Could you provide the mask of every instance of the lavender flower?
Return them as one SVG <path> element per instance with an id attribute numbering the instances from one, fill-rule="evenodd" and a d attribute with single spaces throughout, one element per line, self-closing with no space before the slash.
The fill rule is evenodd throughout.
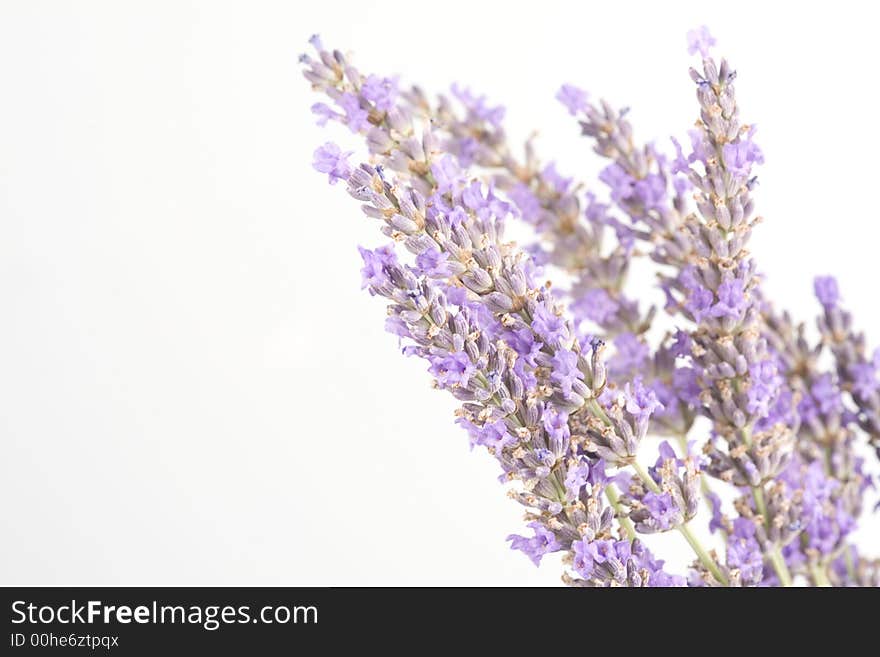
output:
<path id="1" fill-rule="evenodd" d="M 348 157 L 352 156 L 352 152 L 347 152 L 343 153 L 339 147 L 335 144 L 329 142 L 315 151 L 313 165 L 315 169 L 322 173 L 328 174 L 330 184 L 334 184 L 340 180 L 347 180 L 351 172 L 351 168 L 347 161 Z"/>
<path id="2" fill-rule="evenodd" d="M 708 28 L 704 25 L 688 31 L 687 35 L 688 49 L 688 53 L 692 55 L 698 53 L 703 57 L 707 57 L 710 48 L 716 44 L 716 39 L 710 33 Z"/>
<path id="3" fill-rule="evenodd" d="M 537 566 L 544 555 L 560 550 L 561 546 L 554 533 L 548 530 L 540 522 L 533 522 L 528 525 L 533 531 L 534 535 L 528 538 L 517 535 L 509 535 L 506 540 L 511 541 L 511 549 L 523 551 Z"/>
<path id="4" fill-rule="evenodd" d="M 739 175 L 747 178 L 754 164 L 762 164 L 764 161 L 763 155 L 759 147 L 753 141 L 749 137 L 725 144 L 722 148 L 722 158 L 726 169 L 732 173 Z"/>
<path id="5" fill-rule="evenodd" d="M 877 585 L 880 567 L 851 544 L 869 480 L 857 447 L 864 442 L 880 449 L 880 350 L 870 355 L 831 277 L 816 278 L 815 293 L 822 307 L 819 343 L 810 343 L 802 326 L 768 302 L 748 246 L 754 224 L 754 168 L 765 161 L 751 128 L 740 122 L 732 67 L 708 56 L 716 41 L 703 26 L 688 33 L 688 51 L 702 57 L 702 70 L 691 70 L 699 106 L 698 126 L 690 132 L 689 152 L 675 139 L 673 157 L 635 141 L 627 115 L 569 83 L 556 96 L 605 161 L 598 194 L 538 157 L 532 140 L 519 158 L 504 134 L 504 108 L 458 85 L 434 103 L 419 88 L 403 88 L 396 77 L 360 73 L 341 52 L 327 50 L 316 36 L 310 41 L 316 53 L 303 56 L 304 76 L 325 99 L 311 107 L 320 124 L 340 122 L 362 138 L 370 164 L 349 165 L 350 153 L 329 142 L 314 152 L 314 167 L 334 184 L 340 180 L 392 244 L 361 251 L 363 288 L 388 302 L 386 328 L 403 342 L 405 354 L 424 359 L 435 387 L 458 399 L 457 420 L 472 444 L 494 456 L 512 497 L 525 508 L 529 536 L 509 535 L 508 542 L 538 565 L 547 554 L 562 552 L 563 581 L 574 586 L 789 585 L 798 580 L 817 585 Z M 676 330 L 652 339 L 656 308 L 631 299 L 626 283 L 633 258 L 650 258 Z M 695 551 L 687 578 L 669 573 L 636 535 L 678 531 Z M 702 498 L 708 503 L 708 528 L 724 537 L 724 552 L 707 551 L 693 532 Z M 649 435 L 678 435 L 680 450 L 661 442 L 657 462 L 645 468 L 640 450 Z M 517 219 L 534 228 L 536 241 L 521 249 L 504 238 L 504 226 Z M 735 498 L 732 517 L 724 513 L 714 486 L 726 486 Z M 710 433 L 688 439 L 698 413 L 709 419 Z M 553 286 L 539 279 L 547 272 L 561 273 L 566 284 Z M 819 358 L 827 350 L 833 363 L 829 370 Z"/>
<path id="6" fill-rule="evenodd" d="M 814 288 L 816 296 L 824 308 L 832 308 L 836 306 L 840 298 L 837 281 L 832 276 L 821 276 L 814 279 Z"/>
<path id="7" fill-rule="evenodd" d="M 573 116 L 586 107 L 589 99 L 589 94 L 584 90 L 572 85 L 564 84 L 559 90 L 556 97 L 569 111 Z"/>

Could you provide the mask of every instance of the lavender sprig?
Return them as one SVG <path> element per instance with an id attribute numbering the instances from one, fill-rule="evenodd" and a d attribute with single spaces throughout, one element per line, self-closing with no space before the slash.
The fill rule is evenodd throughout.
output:
<path id="1" fill-rule="evenodd" d="M 739 123 L 731 68 L 708 57 L 709 33 L 700 29 L 692 34 L 692 47 L 703 55 L 703 72 L 692 71 L 702 112 L 689 157 L 679 151 L 671 165 L 652 147 L 636 148 L 628 122 L 607 105 L 591 106 L 584 91 L 564 86 L 558 98 L 573 112 L 584 115 L 583 131 L 597 140 L 597 151 L 615 161 L 600 177 L 633 225 L 624 227 L 590 194 L 582 205 L 577 186 L 537 160 L 529 143 L 524 163 L 511 156 L 501 122 L 503 111 L 460 89 L 453 89 L 465 115 L 443 96 L 435 109 L 418 89 L 400 94 L 396 78 L 361 75 L 339 51 L 327 51 L 314 37 L 317 59 L 303 55 L 304 74 L 332 103 L 312 106 L 320 121 L 337 120 L 365 137 L 372 161 L 352 168 L 349 153 L 330 143 L 315 152 L 315 167 L 335 183 L 341 180 L 393 243 L 375 250 L 362 249 L 364 287 L 389 301 L 387 327 L 407 344 L 403 352 L 425 359 L 436 386 L 461 400 L 457 422 L 501 463 L 503 481 L 519 482 L 510 494 L 525 506 L 531 535 L 508 538 L 537 564 L 548 553 L 563 552 L 565 582 L 577 586 L 684 585 L 685 579 L 668 574 L 635 535 L 678 530 L 697 554 L 689 585 L 791 584 L 793 574 L 817 585 L 856 585 L 876 581 L 877 566 L 848 544 L 868 481 L 854 450 L 858 429 L 871 435 L 876 368 L 867 372 L 863 344 L 824 287 L 820 295 L 826 313 L 820 327 L 838 365 L 827 373 L 816 365 L 821 346 L 811 348 L 786 315 L 774 315 L 762 295 L 756 269 L 745 248 L 752 231 L 751 168 L 763 160 L 750 128 Z M 662 275 L 668 310 L 692 324 L 690 332 L 670 332 L 653 351 L 644 333 L 652 318 L 623 303 L 622 284 L 635 238 L 652 244 L 651 259 L 668 269 Z M 541 253 L 522 251 L 502 237 L 505 219 L 516 214 L 530 221 L 553 247 L 546 261 L 575 275 L 570 292 L 588 305 L 572 304 L 574 323 L 547 287 L 537 282 Z M 725 558 L 704 549 L 688 524 L 698 513 L 701 487 L 712 507 L 710 529 L 724 531 Z M 653 468 L 641 465 L 639 448 L 656 429 L 678 435 L 681 455 L 664 442 Z M 704 471 L 740 491 L 732 521 L 701 478 Z M 712 420 L 712 433 L 701 454 L 686 437 L 697 409 Z M 605 365 L 603 340 L 578 333 L 579 311 L 614 338 L 615 353 Z M 614 228 L 621 245 L 604 255 L 599 243 L 607 226 Z M 683 193 L 693 188 L 696 212 L 690 211 Z"/>
<path id="2" fill-rule="evenodd" d="M 854 331 L 852 315 L 840 306 L 840 296 L 836 280 L 831 277 L 816 278 L 814 289 L 823 309 L 823 315 L 819 318 L 818 325 L 824 341 L 834 357 L 837 374 L 842 385 L 849 395 L 857 411 L 856 417 L 860 426 L 867 434 L 871 442 L 880 456 L 880 380 L 877 375 L 880 370 L 880 349 L 876 349 L 869 359 L 866 353 L 865 335 Z"/>

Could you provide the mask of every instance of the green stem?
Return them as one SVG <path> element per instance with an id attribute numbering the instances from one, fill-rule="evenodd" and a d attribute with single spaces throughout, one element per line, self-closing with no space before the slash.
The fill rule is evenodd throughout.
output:
<path id="1" fill-rule="evenodd" d="M 632 466 L 640 478 L 651 491 L 655 493 L 660 493 L 661 489 L 653 479 L 641 463 L 633 460 Z"/>
<path id="2" fill-rule="evenodd" d="M 768 519 L 766 507 L 763 494 L 763 487 L 757 486 L 752 488 L 752 492 L 756 507 L 758 513 L 762 516 L 762 520 L 766 523 Z"/>
<path id="3" fill-rule="evenodd" d="M 771 563 L 779 578 L 780 582 L 783 587 L 791 587 L 793 584 L 793 580 L 782 555 L 778 547 L 774 546 L 767 555 Z"/>
<path id="4" fill-rule="evenodd" d="M 846 565 L 848 575 L 851 581 L 854 582 L 856 581 L 856 571 L 851 552 L 850 547 L 846 546 L 844 549 L 844 557 Z"/>
<path id="5" fill-rule="evenodd" d="M 611 506 L 615 511 L 618 521 L 625 531 L 631 541 L 636 538 L 636 534 L 634 526 L 632 522 L 621 509 L 618 492 L 613 484 L 609 484 L 605 489 L 605 495 Z"/>
<path id="6" fill-rule="evenodd" d="M 698 539 L 692 532 L 686 523 L 677 527 L 678 531 L 682 534 L 695 552 L 701 562 L 709 571 L 718 582 L 725 586 L 729 586 L 729 582 L 723 574 L 713 558 L 706 550 Z"/>
<path id="7" fill-rule="evenodd" d="M 603 423 L 607 426 L 611 426 L 611 421 L 607 414 L 595 398 L 588 400 L 587 404 L 596 416 L 598 416 Z"/>
<path id="8" fill-rule="evenodd" d="M 819 563 L 810 565 L 810 570 L 812 578 L 816 587 L 831 587 L 832 585 L 823 566 Z"/>

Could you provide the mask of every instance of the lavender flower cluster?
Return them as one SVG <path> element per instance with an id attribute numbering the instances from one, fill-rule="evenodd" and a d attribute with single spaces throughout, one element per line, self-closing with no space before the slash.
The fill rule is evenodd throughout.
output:
<path id="1" fill-rule="evenodd" d="M 607 164 L 599 176 L 602 192 L 593 191 L 540 160 L 531 141 L 518 156 L 503 130 L 504 109 L 459 86 L 432 101 L 419 87 L 403 88 L 397 78 L 361 73 L 348 57 L 312 38 L 313 53 L 301 56 L 304 75 L 323 99 L 311 107 L 320 124 L 336 121 L 364 139 L 369 155 L 358 165 L 350 163 L 351 153 L 330 142 L 315 150 L 313 166 L 334 184 L 341 181 L 390 242 L 375 249 L 361 249 L 363 288 L 387 301 L 386 328 L 402 340 L 404 353 L 424 359 L 435 386 L 460 400 L 456 422 L 498 461 L 512 498 L 525 507 L 528 532 L 507 539 L 537 565 L 547 554 L 562 553 L 563 581 L 573 586 L 875 586 L 880 584 L 880 562 L 859 552 L 852 538 L 871 481 L 861 454 L 880 449 L 880 349 L 870 356 L 831 277 L 816 278 L 819 337 L 811 342 L 804 327 L 766 300 L 748 244 L 758 220 L 752 195 L 763 156 L 752 127 L 740 121 L 733 67 L 709 54 L 715 42 L 705 27 L 688 33 L 689 53 L 700 56 L 701 68 L 690 70 L 700 111 L 686 147 L 672 138 L 668 155 L 636 140 L 627 114 L 571 85 L 562 85 L 557 97 Z M 657 308 L 643 308 L 627 287 L 628 270 L 638 257 L 655 269 L 670 331 L 656 330 Z M 669 573 L 640 536 L 678 531 L 694 552 L 687 573 Z M 534 228 L 535 242 L 522 247 L 504 238 L 504 226 L 520 220 Z M 706 549 L 692 527 L 706 523 L 724 549 Z M 659 437 L 654 465 L 644 466 L 643 447 Z M 542 278 L 552 271 L 568 283 L 552 287 Z"/>

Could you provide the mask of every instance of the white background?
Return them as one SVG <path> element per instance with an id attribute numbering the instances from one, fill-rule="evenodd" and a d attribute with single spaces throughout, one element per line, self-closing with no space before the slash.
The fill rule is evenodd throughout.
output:
<path id="1" fill-rule="evenodd" d="M 756 122 L 767 161 L 756 198 L 765 222 L 752 242 L 770 296 L 810 322 L 817 309 L 810 296 L 813 274 L 833 271 L 873 345 L 880 341 L 877 283 L 877 40 L 869 3 L 739 3 L 577 2 L 222 2 L 65 3 L 4 1 L 0 6 L 0 494 L 3 513 L 0 584 L 556 584 L 560 568 L 551 560 L 538 570 L 503 541 L 522 526 L 519 507 L 506 498 L 489 455 L 468 452 L 466 435 L 452 425 L 452 401 L 430 389 L 422 363 L 400 357 L 395 339 L 383 331 L 384 305 L 360 291 L 358 244 L 378 245 L 383 239 L 340 186 L 331 189 L 310 166 L 312 150 L 328 138 L 308 112 L 314 98 L 295 63 L 311 32 L 320 32 L 326 44 L 353 52 L 362 71 L 393 74 L 437 92 L 458 80 L 508 106 L 509 131 L 518 140 L 540 127 L 540 149 L 558 158 L 564 170 L 589 178 L 598 166 L 576 126 L 552 96 L 562 82 L 574 82 L 633 110 L 632 119 L 643 140 L 684 135 L 696 116 L 684 36 L 688 28 L 706 22 L 739 71 L 738 91 L 744 118 Z M 876 522 L 862 539 L 880 552 Z M 684 556 L 675 537 L 665 542 L 677 564 Z"/>

